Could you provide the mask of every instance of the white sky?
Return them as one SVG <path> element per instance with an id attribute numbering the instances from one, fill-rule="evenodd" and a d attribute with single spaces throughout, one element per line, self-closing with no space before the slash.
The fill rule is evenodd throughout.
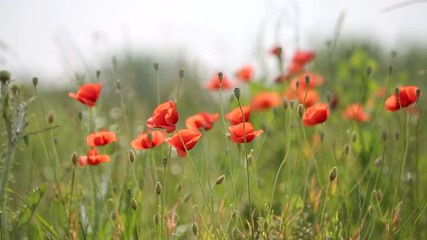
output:
<path id="1" fill-rule="evenodd" d="M 111 0 L 36 0 L 0 0 L 0 69 L 7 68 L 17 76 L 24 73 L 50 79 L 63 77 L 68 71 L 78 69 L 78 65 L 73 65 L 75 59 L 83 59 L 92 64 L 100 63 L 99 56 L 105 57 L 105 53 L 118 54 L 126 50 L 135 51 L 147 49 L 154 51 L 169 50 L 172 57 L 188 53 L 190 58 L 199 59 L 212 70 L 233 70 L 244 64 L 255 60 L 254 50 L 258 39 L 262 40 L 262 48 L 266 50 L 276 43 L 282 44 L 286 51 L 294 49 L 299 45 L 303 48 L 310 48 L 309 42 L 323 42 L 331 38 L 340 13 L 345 12 L 345 18 L 342 28 L 342 34 L 364 35 L 383 43 L 385 47 L 391 50 L 399 49 L 402 45 L 414 42 L 423 44 L 427 38 L 427 3 L 415 4 L 384 13 L 380 10 L 403 0 L 296 0 L 292 1 L 270 0 Z"/>

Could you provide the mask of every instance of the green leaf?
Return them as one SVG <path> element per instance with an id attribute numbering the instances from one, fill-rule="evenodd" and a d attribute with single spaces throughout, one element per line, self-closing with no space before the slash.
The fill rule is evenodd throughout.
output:
<path id="1" fill-rule="evenodd" d="M 39 187 L 35 188 L 29 195 L 27 199 L 27 204 L 25 205 L 20 213 L 17 218 L 17 223 L 18 227 L 22 226 L 29 222 L 35 211 L 37 207 L 40 202 L 43 195 L 45 191 L 46 186 L 44 184 Z"/>

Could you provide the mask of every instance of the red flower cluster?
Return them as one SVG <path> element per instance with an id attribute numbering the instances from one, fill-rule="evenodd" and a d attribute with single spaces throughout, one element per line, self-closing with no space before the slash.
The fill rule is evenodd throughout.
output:
<path id="1" fill-rule="evenodd" d="M 112 132 L 104 130 L 99 132 L 94 132 L 90 134 L 86 137 L 86 141 L 87 145 L 91 147 L 86 156 L 80 156 L 79 161 L 78 161 L 80 166 L 91 165 L 97 165 L 104 162 L 108 162 L 110 161 L 110 157 L 108 155 L 104 154 L 98 154 L 98 150 L 95 148 L 97 147 L 106 145 L 117 141 L 116 134 Z"/>
<path id="2" fill-rule="evenodd" d="M 421 94 L 421 92 L 418 87 L 414 86 L 401 86 L 403 87 L 399 87 L 399 97 L 396 92 L 386 100 L 385 105 L 386 110 L 391 111 L 396 111 L 400 109 L 408 106 L 416 102 Z M 417 91 L 419 91 L 418 95 Z"/>
<path id="3" fill-rule="evenodd" d="M 252 78 L 254 74 L 254 70 L 253 66 L 249 65 L 245 65 L 237 71 L 236 76 L 237 79 L 243 82 L 249 82 Z"/>
<path id="4" fill-rule="evenodd" d="M 310 72 L 305 72 L 295 77 L 293 80 L 292 80 L 288 89 L 283 93 L 289 99 L 293 99 L 297 98 L 298 102 L 302 104 L 307 108 L 312 106 L 320 100 L 319 95 L 315 88 L 315 87 L 320 86 L 324 83 L 324 79 L 321 75 Z M 308 75 L 310 82 L 307 86 L 306 79 Z"/>

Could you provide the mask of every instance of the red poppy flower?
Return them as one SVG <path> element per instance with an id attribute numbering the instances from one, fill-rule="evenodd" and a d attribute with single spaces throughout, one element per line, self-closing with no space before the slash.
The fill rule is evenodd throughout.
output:
<path id="1" fill-rule="evenodd" d="M 232 125 L 236 125 L 242 122 L 243 122 L 242 113 L 243 110 L 244 121 L 247 122 L 249 121 L 250 115 L 250 106 L 243 106 L 241 111 L 240 107 L 237 107 L 227 114 L 225 116 L 226 119 L 229 120 Z"/>
<path id="2" fill-rule="evenodd" d="M 307 93 L 307 95 L 305 91 L 301 90 L 298 91 L 298 102 L 302 104 L 307 108 L 311 107 L 319 101 L 319 96 L 317 92 L 313 89 L 309 89 Z"/>
<path id="3" fill-rule="evenodd" d="M 182 157 L 186 156 L 186 151 L 188 151 L 192 149 L 196 144 L 203 134 L 199 131 L 188 129 L 183 129 L 178 131 L 178 133 L 176 133 L 170 138 L 166 138 L 165 141 L 166 142 L 172 146 L 177 150 L 178 156 Z"/>
<path id="4" fill-rule="evenodd" d="M 343 113 L 343 116 L 348 119 L 350 120 L 354 120 L 360 122 L 365 122 L 370 120 L 370 118 L 369 114 L 366 113 L 362 105 L 361 105 L 357 103 L 353 103 L 348 106 Z"/>
<path id="5" fill-rule="evenodd" d="M 87 145 L 90 146 L 94 147 L 97 146 L 103 146 L 113 142 L 116 142 L 117 140 L 116 133 L 104 130 L 100 132 L 94 132 L 88 135 L 86 139 Z"/>
<path id="6" fill-rule="evenodd" d="M 416 93 L 419 88 L 415 86 L 401 86 L 403 87 L 399 87 L 400 97 L 400 104 L 399 102 L 399 98 L 396 93 L 395 93 L 386 100 L 385 105 L 386 110 L 391 111 L 396 111 L 400 109 L 402 107 L 406 107 L 416 102 L 418 98 L 417 93 Z"/>
<path id="7" fill-rule="evenodd" d="M 218 113 L 214 114 L 210 114 L 206 112 L 202 112 L 195 115 L 191 116 L 186 119 L 186 127 L 189 129 L 196 130 L 200 130 L 198 129 L 203 128 L 204 130 L 208 130 L 212 128 L 213 127 L 213 123 L 219 118 L 219 114 Z"/>
<path id="8" fill-rule="evenodd" d="M 293 59 L 292 57 L 292 62 L 295 63 L 302 65 L 306 65 L 308 63 L 315 57 L 315 53 L 311 51 L 309 51 L 297 50 L 294 54 Z"/>
<path id="9" fill-rule="evenodd" d="M 206 88 L 210 90 L 219 90 L 220 88 L 220 82 L 217 74 L 213 76 L 206 85 Z M 233 89 L 233 85 L 229 79 L 224 75 L 223 76 L 221 85 L 223 90 Z"/>
<path id="10" fill-rule="evenodd" d="M 254 111 L 259 111 L 264 110 L 275 107 L 280 105 L 282 100 L 281 96 L 277 93 L 273 92 L 262 92 L 257 94 L 252 98 L 251 103 L 251 109 Z"/>
<path id="11" fill-rule="evenodd" d="M 166 137 L 165 133 L 161 131 L 154 131 L 148 130 L 147 133 L 142 133 L 131 142 L 131 146 L 135 149 L 142 150 L 151 148 L 155 147 L 159 145 L 163 142 Z"/>
<path id="12" fill-rule="evenodd" d="M 254 73 L 254 69 L 253 66 L 249 65 L 245 65 L 247 66 L 244 66 L 240 69 L 237 71 L 236 75 L 237 79 L 238 79 L 243 82 L 249 82 L 252 78 Z"/>
<path id="13" fill-rule="evenodd" d="M 313 126 L 317 124 L 325 122 L 327 120 L 329 113 L 329 109 L 328 104 L 320 104 L 320 103 L 308 108 L 307 109 L 303 116 L 303 124 L 306 126 Z"/>
<path id="14" fill-rule="evenodd" d="M 261 130 L 255 131 L 253 126 L 250 122 L 246 122 L 244 123 L 240 123 L 236 125 L 230 126 L 229 127 L 231 141 L 235 142 L 236 143 L 244 143 L 245 141 L 245 135 L 246 137 L 246 143 L 250 142 L 256 137 L 263 133 L 263 130 Z"/>
<path id="15" fill-rule="evenodd" d="M 288 75 L 293 75 L 299 73 L 304 70 L 304 65 L 301 64 L 296 62 L 291 62 L 291 63 L 288 69 Z"/>
<path id="16" fill-rule="evenodd" d="M 98 154 L 98 152 L 96 148 L 91 148 L 88 152 L 86 156 L 80 156 L 78 162 L 80 166 L 93 165 L 97 165 L 101 163 L 108 162 L 110 162 L 110 158 L 108 155 L 104 154 Z"/>
<path id="17" fill-rule="evenodd" d="M 90 107 L 93 107 L 96 103 L 97 100 L 100 95 L 101 90 L 102 88 L 102 84 L 100 83 L 95 83 L 91 84 L 86 84 L 80 87 L 80 88 L 76 94 L 74 93 L 69 93 L 69 96 L 86 105 Z"/>
<path id="18" fill-rule="evenodd" d="M 176 128 L 175 124 L 177 123 L 178 119 L 178 115 L 176 107 L 174 101 L 170 101 L 160 104 L 154 111 L 152 117 L 148 119 L 146 123 L 148 127 L 153 128 L 161 128 L 165 130 L 169 133 L 173 132 Z"/>

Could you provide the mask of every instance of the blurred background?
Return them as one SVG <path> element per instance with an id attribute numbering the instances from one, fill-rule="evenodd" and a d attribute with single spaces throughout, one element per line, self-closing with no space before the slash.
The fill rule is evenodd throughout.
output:
<path id="1" fill-rule="evenodd" d="M 423 1 L 379 0 L 374 1 L 364 0 L 356 1 L 326 0 L 320 1 L 298 0 L 291 1 L 271 0 L 218 0 L 214 1 L 198 0 L 161 0 L 157 1 L 139 0 L 95 0 L 91 1 L 19 0 L 12 1 L 2 0 L 0 4 L 0 68 L 12 71 L 15 77 L 23 81 L 29 81 L 33 75 L 57 85 L 72 81 L 76 72 L 83 72 L 89 69 L 99 69 L 115 55 L 120 59 L 130 55 L 146 58 L 166 64 L 191 66 L 208 79 L 216 71 L 232 71 L 245 64 L 257 64 L 259 60 L 265 57 L 272 46 L 280 44 L 288 54 L 298 48 L 311 49 L 322 45 L 338 36 L 340 41 L 351 40 L 360 40 L 373 42 L 388 52 L 416 45 L 423 46 L 427 37 L 426 15 L 427 5 Z"/>

